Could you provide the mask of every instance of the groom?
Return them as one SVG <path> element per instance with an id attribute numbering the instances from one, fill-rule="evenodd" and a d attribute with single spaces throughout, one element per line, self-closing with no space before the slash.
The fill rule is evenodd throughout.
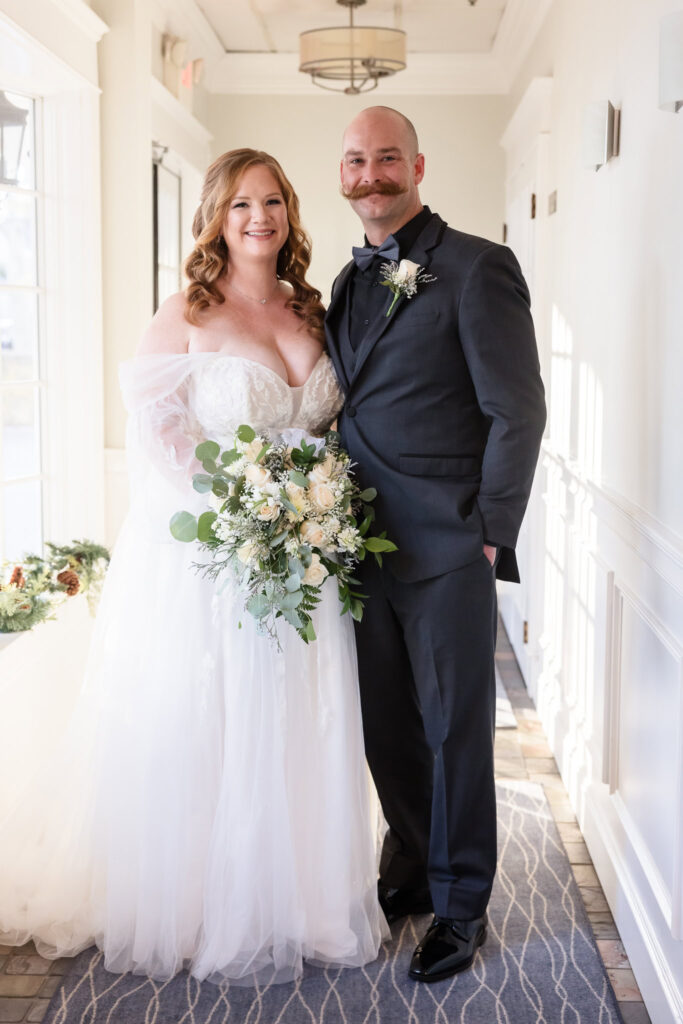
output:
<path id="1" fill-rule="evenodd" d="M 359 114 L 345 130 L 341 168 L 342 192 L 363 224 L 366 240 L 336 279 L 326 321 L 329 350 L 347 397 L 339 428 L 362 487 L 375 486 L 377 523 L 399 547 L 379 568 L 371 558 L 363 562 L 362 584 L 369 599 L 356 635 L 367 756 L 388 825 L 380 866 L 379 897 L 389 923 L 407 914 L 434 912 L 434 920 L 411 960 L 410 978 L 435 982 L 469 966 L 486 936 L 486 911 L 496 867 L 496 815 L 493 756 L 495 709 L 494 654 L 496 626 L 495 577 L 518 581 L 514 548 L 530 491 L 545 420 L 545 407 L 527 288 L 513 253 L 506 247 L 454 230 L 421 202 L 418 189 L 426 166 L 413 125 L 400 113 L 386 107 L 370 107 Z M 402 293 L 387 316 L 394 295 L 382 283 L 381 265 L 406 259 L 420 266 L 432 279 L 419 282 L 412 298 Z"/>

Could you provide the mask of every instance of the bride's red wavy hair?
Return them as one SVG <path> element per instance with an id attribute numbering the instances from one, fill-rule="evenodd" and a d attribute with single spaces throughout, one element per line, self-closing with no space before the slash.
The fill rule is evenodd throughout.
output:
<path id="1" fill-rule="evenodd" d="M 226 300 L 216 283 L 227 267 L 229 254 L 222 230 L 227 211 L 244 172 L 252 166 L 263 165 L 271 171 L 278 183 L 285 201 L 290 232 L 277 257 L 277 276 L 292 286 L 293 292 L 286 304 L 307 326 L 311 333 L 320 340 L 324 340 L 323 318 L 324 312 L 320 292 L 306 282 L 305 275 L 311 260 L 310 239 L 301 225 L 298 198 L 278 162 L 267 153 L 249 148 L 231 150 L 219 157 L 207 170 L 202 190 L 200 203 L 193 221 L 192 229 L 196 244 L 185 263 L 185 272 L 190 282 L 186 290 L 185 318 L 192 324 L 199 325 L 202 311 L 213 304 L 221 304 Z"/>

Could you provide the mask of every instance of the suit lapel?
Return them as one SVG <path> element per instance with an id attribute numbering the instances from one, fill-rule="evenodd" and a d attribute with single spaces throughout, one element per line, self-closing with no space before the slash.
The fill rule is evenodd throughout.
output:
<path id="1" fill-rule="evenodd" d="M 335 289 L 325 316 L 325 328 L 329 353 L 342 386 L 344 393 L 348 392 L 349 386 L 349 380 L 344 363 L 340 341 L 341 333 L 348 329 L 348 319 L 346 312 L 349 280 L 355 264 L 352 260 L 343 269 L 338 276 Z"/>
<path id="2" fill-rule="evenodd" d="M 432 260 L 431 250 L 437 246 L 447 225 L 437 214 L 434 213 L 413 245 L 407 257 L 424 269 L 428 268 Z M 375 346 L 408 301 L 413 301 L 401 296 L 397 301 L 389 318 L 384 314 L 372 324 L 366 336 L 357 351 L 355 365 L 350 384 L 356 380 L 364 364 Z M 393 295 L 387 287 L 387 310 L 390 304 Z"/>

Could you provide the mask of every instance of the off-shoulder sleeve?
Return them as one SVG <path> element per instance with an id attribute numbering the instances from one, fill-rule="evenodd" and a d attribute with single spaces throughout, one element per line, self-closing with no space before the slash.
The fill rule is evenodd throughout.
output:
<path id="1" fill-rule="evenodd" d="M 154 354 L 135 358 L 120 365 L 119 376 L 124 402 L 129 415 L 127 433 L 127 450 L 132 489 L 141 483 L 145 473 L 155 469 L 179 491 L 187 492 L 191 485 L 192 475 L 200 468 L 194 457 L 195 446 L 203 439 L 201 429 L 193 414 L 189 398 L 191 376 L 200 359 L 207 358 L 201 354 L 186 354 L 178 355 Z"/>

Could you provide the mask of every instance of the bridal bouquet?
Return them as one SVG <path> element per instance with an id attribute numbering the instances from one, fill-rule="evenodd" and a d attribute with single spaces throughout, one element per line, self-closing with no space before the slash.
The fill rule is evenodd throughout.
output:
<path id="1" fill-rule="evenodd" d="M 276 619 L 283 617 L 306 643 L 316 639 L 311 614 L 320 599 L 320 588 L 328 576 L 336 576 L 342 614 L 348 612 L 359 622 L 362 616 L 364 597 L 353 574 L 354 566 L 370 552 L 381 565 L 382 555 L 397 549 L 384 532 L 377 536 L 368 534 L 375 515 L 371 503 L 377 495 L 373 487 L 362 491 L 353 479 L 349 456 L 340 446 L 340 435 L 330 430 L 319 445 L 302 440 L 298 447 L 260 437 L 249 425 L 241 425 L 236 432 L 233 447 L 223 451 L 215 441 L 202 441 L 195 453 L 205 472 L 193 476 L 194 490 L 210 495 L 208 508 L 198 516 L 186 511 L 177 512 L 170 521 L 171 534 L 179 541 L 190 542 L 197 540 L 210 559 L 196 565 L 214 580 L 226 574 L 239 581 L 246 594 L 246 610 L 257 619 L 262 632 L 277 640 Z"/>

